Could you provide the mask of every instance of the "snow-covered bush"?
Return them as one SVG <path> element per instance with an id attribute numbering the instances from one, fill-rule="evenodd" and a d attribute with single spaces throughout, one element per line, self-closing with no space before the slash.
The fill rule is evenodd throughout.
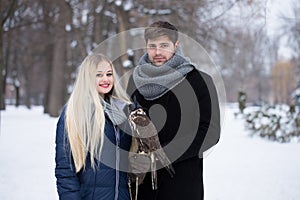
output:
<path id="1" fill-rule="evenodd" d="M 300 141 L 300 106 L 276 105 L 272 106 L 268 105 L 269 106 L 264 106 L 254 109 L 249 108 L 245 110 L 244 118 L 245 118 L 246 127 L 251 130 L 251 135 L 258 135 L 264 138 L 280 142 Z"/>

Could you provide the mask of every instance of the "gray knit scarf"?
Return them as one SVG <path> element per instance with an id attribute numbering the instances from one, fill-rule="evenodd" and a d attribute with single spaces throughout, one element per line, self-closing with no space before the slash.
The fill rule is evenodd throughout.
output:
<path id="1" fill-rule="evenodd" d="M 104 111 L 110 119 L 113 124 L 116 125 L 120 125 L 125 122 L 127 121 L 127 117 L 125 113 L 125 108 L 129 104 L 119 99 L 113 98 L 115 97 L 109 97 L 106 102 L 100 97 L 101 104 L 103 105 Z"/>
<path id="2" fill-rule="evenodd" d="M 153 65 L 150 61 L 147 52 L 141 58 L 138 65 L 133 72 L 133 78 L 134 82 L 137 87 L 138 91 L 143 95 L 145 99 L 149 100 L 153 100 L 158 98 L 162 96 L 177 85 L 182 81 L 183 81 L 187 73 L 188 73 L 194 69 L 195 65 L 190 62 L 189 58 L 183 56 L 181 49 L 178 47 L 175 52 L 171 59 L 167 61 L 163 66 L 157 66 Z"/>

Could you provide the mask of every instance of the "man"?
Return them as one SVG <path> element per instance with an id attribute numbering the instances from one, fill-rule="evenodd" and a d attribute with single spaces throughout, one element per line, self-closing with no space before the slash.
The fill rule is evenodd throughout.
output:
<path id="1" fill-rule="evenodd" d="M 157 172 L 157 189 L 153 190 L 151 186 L 151 172 L 148 172 L 143 182 L 139 187 L 138 194 L 138 199 L 145 200 L 164 200 L 168 199 L 177 200 L 200 200 L 204 198 L 203 177 L 203 152 L 217 143 L 220 136 L 220 114 L 216 89 L 210 76 L 197 70 L 194 65 L 182 54 L 178 39 L 178 29 L 173 25 L 164 21 L 157 21 L 145 29 L 144 35 L 146 43 L 146 52 L 141 58 L 138 65 L 134 70 L 132 75 L 129 80 L 127 90 L 128 94 L 144 108 L 156 127 L 161 145 L 171 161 L 176 174 L 172 177 L 162 165 Z M 134 166 L 134 159 L 129 159 Z"/>

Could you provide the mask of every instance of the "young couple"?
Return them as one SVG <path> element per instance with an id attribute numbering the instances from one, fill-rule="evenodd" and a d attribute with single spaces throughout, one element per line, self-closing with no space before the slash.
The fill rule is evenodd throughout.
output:
<path id="1" fill-rule="evenodd" d="M 197 70 L 188 58 L 184 57 L 179 47 L 178 32 L 175 26 L 167 22 L 157 21 L 145 29 L 146 53 L 142 56 L 129 81 L 126 93 L 118 83 L 114 67 L 111 61 L 101 54 L 92 54 L 86 57 L 82 63 L 71 95 L 58 120 L 56 134 L 56 163 L 55 174 L 57 181 L 57 189 L 60 200 L 130 200 L 127 171 L 125 166 L 141 166 L 150 168 L 150 162 L 139 163 L 139 159 L 128 158 L 128 154 L 124 153 L 129 151 L 131 144 L 131 135 L 123 125 L 127 122 L 128 117 L 126 113 L 127 108 L 133 98 L 141 105 L 150 117 L 159 131 L 158 135 L 161 144 L 171 161 L 176 174 L 172 178 L 164 168 L 157 170 L 157 190 L 153 190 L 151 184 L 151 172 L 147 173 L 143 183 L 139 185 L 138 200 L 163 200 L 167 199 L 178 200 L 184 199 L 199 200 L 204 198 L 203 183 L 203 160 L 202 153 L 218 142 L 220 131 L 219 108 L 217 95 L 212 79 L 206 74 Z"/>

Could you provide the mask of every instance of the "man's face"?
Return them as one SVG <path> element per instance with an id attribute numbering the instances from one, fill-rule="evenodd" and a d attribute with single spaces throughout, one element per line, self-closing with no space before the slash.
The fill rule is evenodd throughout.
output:
<path id="1" fill-rule="evenodd" d="M 146 45 L 147 52 L 149 56 L 149 58 L 152 64 L 153 64 L 156 66 L 160 66 L 167 62 L 174 54 L 176 47 L 177 49 L 178 41 L 174 44 L 167 36 L 161 36 L 153 39 L 148 39 L 148 41 Z"/>

